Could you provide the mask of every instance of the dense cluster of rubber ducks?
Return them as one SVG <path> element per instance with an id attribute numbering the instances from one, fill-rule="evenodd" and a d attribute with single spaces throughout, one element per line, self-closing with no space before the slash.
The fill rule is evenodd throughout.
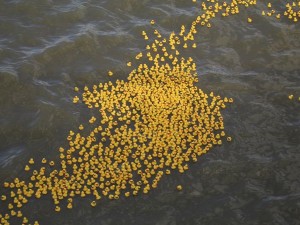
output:
<path id="1" fill-rule="evenodd" d="M 285 5 L 285 9 L 283 13 L 281 13 L 275 9 L 273 7 L 271 3 L 268 3 L 267 5 L 267 9 L 262 11 L 262 15 L 265 16 L 270 16 L 268 17 L 274 16 L 278 19 L 281 19 L 282 15 L 287 17 L 290 20 L 297 23 L 300 17 L 300 1 L 297 2 L 294 2 L 288 3 Z"/>
<path id="2" fill-rule="evenodd" d="M 300 2 L 299 0 L 296 4 L 296 2 L 288 3 L 286 5 L 286 10 L 284 12 L 284 16 L 285 16 L 289 19 L 295 22 L 299 22 L 298 21 L 300 17 Z"/>
<path id="3" fill-rule="evenodd" d="M 2 204 L 7 205 L 7 212 L 0 213 L 0 224 L 8 224 L 12 221 L 19 221 L 23 224 L 29 224 L 29 219 L 22 213 L 22 207 L 32 198 L 38 199 L 46 195 L 51 195 L 54 205 L 53 209 L 59 213 L 63 208 L 72 209 L 75 201 L 80 197 L 89 197 L 92 208 L 96 206 L 101 198 L 107 198 L 113 200 L 137 195 L 141 193 L 146 194 L 157 187 L 162 177 L 175 173 L 183 173 L 189 169 L 190 162 L 197 162 L 198 157 L 210 150 L 214 146 L 221 145 L 223 141 L 232 141 L 231 137 L 225 134 L 221 110 L 225 108 L 227 103 L 233 103 L 233 98 L 221 97 L 213 93 L 206 94 L 194 84 L 198 81 L 195 62 L 191 57 L 185 58 L 179 53 L 185 49 L 198 47 L 193 37 L 201 26 L 211 27 L 210 20 L 218 15 L 225 16 L 238 14 L 241 6 L 248 7 L 256 4 L 256 0 L 233 0 L 229 2 L 214 0 L 200 1 L 203 12 L 187 27 L 182 25 L 179 33 L 172 32 L 168 38 L 163 37 L 157 29 L 153 29 L 153 34 L 142 33 L 144 39 L 151 43 L 146 46 L 146 51 L 136 54 L 134 62 L 127 62 L 128 67 L 136 65 L 129 75 L 127 81 L 117 80 L 86 87 L 81 90 L 76 86 L 74 90 L 79 94 L 73 98 L 73 103 L 82 103 L 92 110 L 93 115 L 86 125 L 80 124 L 77 131 L 70 131 L 67 137 L 68 146 L 59 148 L 60 162 L 49 161 L 45 158 L 38 162 L 31 158 L 23 169 L 30 175 L 28 180 L 16 178 L 9 182 L 4 182 L 5 194 L 1 195 Z M 299 2 L 287 3 L 284 15 L 296 22 L 299 17 Z M 273 16 L 275 12 L 270 2 L 267 6 Z M 176 188 L 179 192 L 184 188 L 179 184 Z M 139 59 L 145 59 L 146 63 L 139 63 Z M 108 71 L 108 76 L 112 76 L 114 71 Z M 151 19 L 150 24 L 155 26 L 155 21 Z M 38 225 L 38 220 L 31 224 Z M 248 18 L 248 22 L 252 22 L 252 18 Z"/>

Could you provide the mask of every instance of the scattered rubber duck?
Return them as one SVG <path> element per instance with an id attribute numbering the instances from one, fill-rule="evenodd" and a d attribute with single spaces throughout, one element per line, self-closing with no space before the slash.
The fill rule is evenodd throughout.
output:
<path id="1" fill-rule="evenodd" d="M 183 188 L 182 185 L 177 185 L 176 189 L 179 191 L 182 191 Z"/>

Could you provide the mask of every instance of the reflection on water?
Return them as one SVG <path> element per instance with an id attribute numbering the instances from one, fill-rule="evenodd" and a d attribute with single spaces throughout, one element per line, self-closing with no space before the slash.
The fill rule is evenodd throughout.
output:
<path id="1" fill-rule="evenodd" d="M 283 16 L 284 11 L 293 5 L 285 6 L 285 1 L 279 1 L 268 7 L 267 1 L 259 1 L 254 8 L 241 9 L 239 15 L 224 18 L 218 16 L 211 21 L 212 29 L 200 29 L 195 37 L 196 49 L 190 49 L 182 54 L 192 57 L 196 63 L 199 80 L 197 86 L 207 93 L 213 92 L 218 95 L 233 97 L 235 101 L 223 114 L 227 133 L 233 136 L 233 142 L 215 148 L 189 167 L 184 175 L 174 174 L 163 178 L 154 191 L 147 195 L 115 201 L 101 200 L 95 209 L 89 206 L 92 199 L 75 199 L 72 211 L 65 209 L 56 214 L 49 196 L 36 200 L 30 198 L 28 206 L 21 210 L 31 221 L 36 220 L 43 224 L 231 224 L 296 224 L 299 212 L 299 134 L 299 102 L 288 100 L 288 94 L 299 96 L 299 61 L 299 24 Z M 67 143 L 65 138 L 70 130 L 76 130 L 81 122 L 90 119 L 90 111 L 82 106 L 73 106 L 74 86 L 85 87 L 97 83 L 126 78 L 131 69 L 126 66 L 127 61 L 134 61 L 135 55 L 144 50 L 146 44 L 140 32 L 153 30 L 149 21 L 155 18 L 157 28 L 165 38 L 173 31 L 180 32 L 180 24 L 190 24 L 198 14 L 201 3 L 194 4 L 186 1 L 62 1 L 58 2 L 48 1 L 12 1 L 0 3 L 1 26 L 0 108 L 0 143 L 1 183 L 20 177 L 28 180 L 23 168 L 32 156 L 37 163 L 44 157 L 59 163 L 58 147 Z M 178 183 L 183 184 L 183 191 L 178 193 L 175 189 Z M 108 77 L 106 71 L 114 69 L 114 77 Z M 278 11 L 282 13 L 280 20 L 276 18 Z M 247 22 L 248 17 L 252 19 L 252 24 Z M 262 15 L 263 10 L 267 15 Z"/>

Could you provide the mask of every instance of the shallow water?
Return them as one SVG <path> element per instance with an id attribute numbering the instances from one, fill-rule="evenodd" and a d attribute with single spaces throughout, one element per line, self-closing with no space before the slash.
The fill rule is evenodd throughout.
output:
<path id="1" fill-rule="evenodd" d="M 300 95 L 300 31 L 298 23 L 261 16 L 261 10 L 266 8 L 267 1 L 261 1 L 255 6 L 242 11 L 239 15 L 226 18 L 217 17 L 213 20 L 211 29 L 201 29 L 197 36 L 198 49 L 189 50 L 186 54 L 194 58 L 198 67 L 199 81 L 198 87 L 206 91 L 234 98 L 234 104 L 224 110 L 225 128 L 234 141 L 215 148 L 204 156 L 183 175 L 174 174 L 163 179 L 157 189 L 146 195 L 115 201 L 104 200 L 95 208 L 91 208 L 88 200 L 78 199 L 72 210 L 63 209 L 61 213 L 55 213 L 49 197 L 30 201 L 23 211 L 31 219 L 37 219 L 43 224 L 145 224 L 153 225 L 202 224 L 300 224 L 300 102 L 288 100 L 288 94 Z M 79 0 L 47 1 L 16 1 L 0 1 L 0 184 L 17 176 L 26 177 L 24 167 L 31 156 L 37 160 L 45 157 L 58 160 L 57 148 L 68 144 L 65 139 L 69 130 L 74 129 L 89 118 L 89 111 L 82 106 L 72 104 L 74 86 L 83 86 L 108 81 L 107 71 L 113 69 L 115 74 L 112 79 L 125 79 L 130 71 L 126 64 L 127 60 L 133 60 L 137 53 L 144 50 L 146 44 L 141 35 L 142 30 L 151 30 L 150 20 L 155 18 L 157 28 L 166 36 L 173 31 L 179 31 L 181 24 L 189 24 L 197 15 L 200 6 L 189 1 L 177 0 L 158 1 L 136 0 L 83 1 Z M 183 192 L 175 191 L 176 184 L 183 184 Z M 247 24 L 247 16 L 253 17 L 253 23 Z M 277 7 L 282 7 L 284 1 L 276 1 Z"/>

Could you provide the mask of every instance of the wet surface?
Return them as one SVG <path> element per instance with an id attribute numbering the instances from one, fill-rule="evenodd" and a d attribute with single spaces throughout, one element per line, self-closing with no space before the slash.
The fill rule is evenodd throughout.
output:
<path id="1" fill-rule="evenodd" d="M 104 200 L 95 208 L 90 207 L 89 201 L 81 198 L 75 201 L 73 209 L 55 213 L 49 197 L 30 201 L 23 212 L 43 224 L 154 224 L 160 225 L 191 224 L 300 224 L 300 102 L 288 100 L 289 93 L 300 97 L 300 31 L 298 23 L 261 16 L 261 10 L 266 8 L 266 1 L 260 1 L 255 7 L 241 11 L 239 15 L 224 18 L 218 17 L 212 20 L 212 29 L 200 29 L 197 36 L 197 48 L 186 53 L 194 58 L 198 67 L 199 80 L 198 87 L 206 91 L 234 98 L 234 103 L 224 111 L 225 129 L 233 138 L 232 142 L 216 147 L 206 154 L 183 175 L 173 174 L 163 179 L 158 188 L 149 194 L 128 199 L 122 198 L 117 201 Z M 125 79 L 130 71 L 126 66 L 126 62 L 144 49 L 146 44 L 140 33 L 151 28 L 149 21 L 154 18 L 157 26 L 165 36 L 174 31 L 179 31 L 181 24 L 188 24 L 197 16 L 198 7 L 190 1 L 140 1 L 136 0 L 82 1 L 0 1 L 0 183 L 18 176 L 25 177 L 24 167 L 31 156 L 37 160 L 44 157 L 58 160 L 57 148 L 67 144 L 65 139 L 69 130 L 74 129 L 90 116 L 85 108 L 72 103 L 73 87 L 108 81 L 107 70 L 114 69 L 114 79 Z M 182 184 L 183 192 L 176 191 L 177 184 Z M 253 23 L 247 24 L 249 14 L 253 19 Z M 282 7 L 282 1 L 278 1 L 278 8 Z"/>

